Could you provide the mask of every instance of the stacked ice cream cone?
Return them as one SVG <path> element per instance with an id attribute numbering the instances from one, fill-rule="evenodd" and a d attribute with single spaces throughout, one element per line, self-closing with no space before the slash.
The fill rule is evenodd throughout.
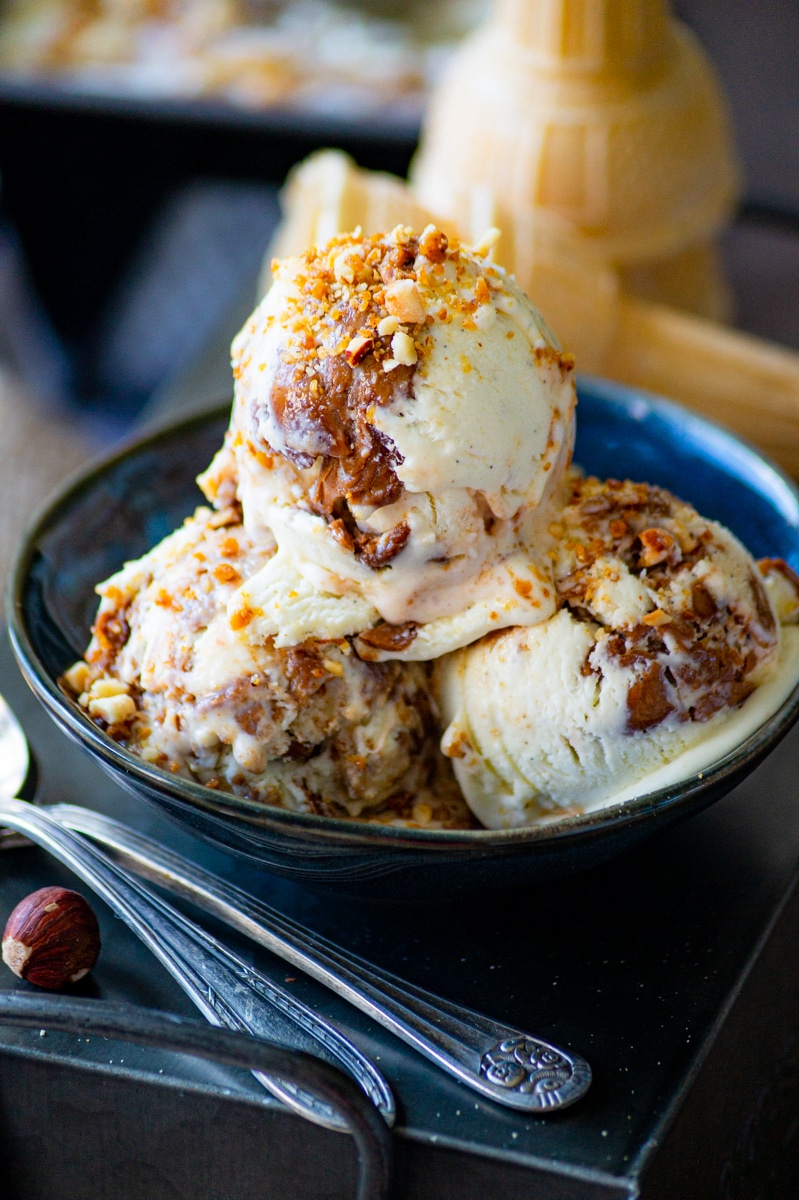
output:
<path id="1" fill-rule="evenodd" d="M 431 208 L 468 227 L 475 192 L 488 192 L 496 198 L 497 222 L 504 231 L 518 231 L 508 263 L 525 287 L 530 282 L 522 253 L 530 228 L 557 229 L 575 243 L 586 244 L 617 269 L 627 289 L 717 319 L 727 315 L 727 300 L 713 238 L 730 215 L 737 199 L 738 176 L 723 99 L 708 60 L 690 33 L 670 17 L 664 0 L 498 0 L 491 19 L 464 44 L 429 106 L 422 143 L 413 170 L 414 191 Z"/>

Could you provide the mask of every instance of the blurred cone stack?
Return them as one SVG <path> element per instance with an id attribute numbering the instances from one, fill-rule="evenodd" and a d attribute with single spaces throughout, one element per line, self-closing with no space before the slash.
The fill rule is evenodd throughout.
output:
<path id="1" fill-rule="evenodd" d="M 461 46 L 429 106 L 422 141 L 412 172 L 412 187 L 423 204 L 467 229 L 472 223 L 475 194 L 492 196 L 497 223 L 510 242 L 504 261 L 525 287 L 530 285 L 530 268 L 519 248 L 528 244 L 532 228 L 590 250 L 618 270 L 621 283 L 628 291 L 720 320 L 730 313 L 714 239 L 733 212 L 738 196 L 738 173 L 724 101 L 711 66 L 693 36 L 671 17 L 665 0 L 497 0 L 491 18 Z"/>
<path id="2" fill-rule="evenodd" d="M 402 223 L 421 228 L 431 220 L 430 215 L 421 203 L 416 202 L 403 181 L 386 173 L 363 171 L 348 156 L 336 151 L 321 151 L 312 155 L 290 173 L 281 195 L 283 218 L 270 247 L 259 287 L 264 294 L 271 281 L 269 270 L 269 258 L 301 253 L 308 247 L 322 245 L 339 233 L 352 231 L 359 225 L 367 233 L 391 229 Z"/>

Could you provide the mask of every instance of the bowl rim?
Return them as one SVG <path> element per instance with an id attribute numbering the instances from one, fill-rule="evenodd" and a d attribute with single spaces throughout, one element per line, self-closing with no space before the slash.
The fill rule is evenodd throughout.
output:
<path id="1" fill-rule="evenodd" d="M 194 780 L 172 774 L 142 760 L 109 737 L 62 691 L 35 649 L 23 600 L 38 542 L 57 523 L 62 511 L 120 462 L 131 459 L 165 441 L 224 420 L 230 401 L 188 416 L 166 421 L 124 440 L 120 445 L 72 474 L 50 498 L 26 528 L 10 572 L 6 592 L 7 623 L 11 645 L 24 678 L 52 717 L 115 772 L 122 774 L 135 789 L 153 789 L 188 808 L 197 808 L 215 816 L 299 839 L 310 833 L 319 841 L 372 848 L 456 851 L 466 849 L 499 852 L 523 845 L 570 843 L 622 824 L 637 824 L 665 811 L 697 808 L 696 801 L 754 766 L 799 718 L 799 680 L 778 709 L 743 741 L 719 759 L 674 784 L 581 814 L 564 817 L 544 824 L 504 829 L 441 830 L 384 825 L 351 818 L 293 812 L 208 787 Z M 672 426 L 677 418 L 685 429 L 729 453 L 724 459 L 750 469 L 782 497 L 783 515 L 796 527 L 799 546 L 799 487 L 775 464 L 752 445 L 719 424 L 655 394 L 606 380 L 580 375 L 577 389 L 627 410 L 642 405 Z"/>

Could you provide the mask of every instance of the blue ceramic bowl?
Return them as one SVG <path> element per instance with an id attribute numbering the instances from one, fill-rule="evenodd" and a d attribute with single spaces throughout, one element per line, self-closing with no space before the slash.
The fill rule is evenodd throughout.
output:
<path id="1" fill-rule="evenodd" d="M 84 745 L 117 780 L 211 843 L 298 881 L 335 887 L 351 894 L 387 899 L 416 899 L 549 878 L 593 866 L 682 817 L 697 812 L 728 792 L 766 756 L 799 715 L 799 687 L 775 715 L 730 754 L 701 773 L 670 787 L 583 817 L 574 817 L 546 827 L 495 832 L 406 830 L 276 810 L 175 777 L 137 759 L 100 731 L 58 688 L 57 678 L 85 649 L 96 604 L 93 585 L 142 553 L 178 525 L 201 498 L 193 482 L 221 443 L 228 411 L 221 411 L 173 426 L 128 447 L 71 483 L 40 517 L 22 547 L 11 581 L 8 609 L 12 643 L 27 680 L 61 727 Z M 733 530 L 756 557 L 781 556 L 799 571 L 799 492 L 776 468 L 728 432 L 668 402 L 603 381 L 581 381 L 576 459 L 589 472 L 661 484 Z"/>

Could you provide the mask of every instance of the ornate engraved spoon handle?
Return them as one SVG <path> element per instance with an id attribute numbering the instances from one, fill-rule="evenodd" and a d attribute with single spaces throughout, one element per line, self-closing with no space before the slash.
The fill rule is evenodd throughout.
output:
<path id="1" fill-rule="evenodd" d="M 353 1077 L 391 1125 L 395 1115 L 393 1098 L 385 1080 L 369 1060 L 335 1028 L 182 915 L 93 846 L 48 813 L 23 801 L 0 799 L 0 822 L 23 833 L 71 868 L 81 879 L 107 902 L 153 952 L 212 1024 L 248 1032 L 313 1054 L 345 1070 Z M 255 1072 L 260 1083 L 290 1107 L 316 1123 L 334 1129 L 347 1128 L 331 1107 L 293 1084 Z"/>
<path id="2" fill-rule="evenodd" d="M 71 826 L 104 843 L 136 871 L 183 896 L 261 944 L 338 993 L 465 1084 L 493 1100 L 510 1107 L 537 1113 L 559 1110 L 579 1099 L 590 1086 L 591 1070 L 585 1060 L 518 1029 L 497 1022 L 412 985 L 337 946 L 243 892 L 125 826 L 86 809 L 59 804 L 51 810 Z"/>

